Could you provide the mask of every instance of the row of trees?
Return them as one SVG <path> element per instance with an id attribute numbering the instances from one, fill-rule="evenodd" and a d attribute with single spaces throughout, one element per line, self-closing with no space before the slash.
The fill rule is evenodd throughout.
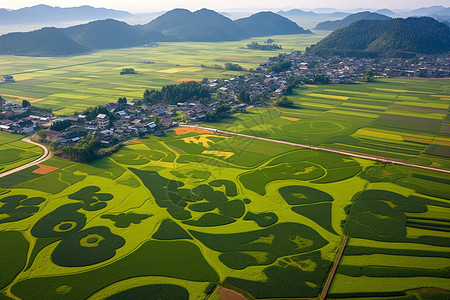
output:
<path id="1" fill-rule="evenodd" d="M 146 102 L 151 104 L 155 104 L 161 102 L 165 102 L 171 104 L 175 104 L 181 102 L 185 102 L 188 100 L 199 100 L 204 99 L 211 100 L 211 93 L 209 88 L 203 86 L 199 83 L 194 81 L 171 85 L 167 85 L 162 87 L 161 91 L 147 89 L 144 93 L 143 97 Z"/>
<path id="2" fill-rule="evenodd" d="M 249 44 L 247 44 L 247 47 L 248 49 L 261 50 L 269 51 L 274 50 L 278 50 L 283 49 L 281 45 L 273 44 L 260 44 L 257 42 L 253 42 Z"/>

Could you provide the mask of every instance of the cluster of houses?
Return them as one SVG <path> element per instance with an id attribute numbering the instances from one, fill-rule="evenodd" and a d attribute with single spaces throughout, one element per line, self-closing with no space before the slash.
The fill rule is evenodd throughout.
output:
<path id="1" fill-rule="evenodd" d="M 296 76 L 305 78 L 311 80 L 318 74 L 324 74 L 328 76 L 331 83 L 352 83 L 359 79 L 365 75 L 366 70 L 371 70 L 379 75 L 376 76 L 388 78 L 402 76 L 417 77 L 450 77 L 450 57 L 443 55 L 435 55 L 415 57 L 409 59 L 399 58 L 356 58 L 335 56 L 329 57 L 322 57 L 302 54 L 298 51 L 288 54 L 284 54 L 271 58 L 256 69 L 260 72 L 267 72 L 271 66 L 282 61 L 289 60 L 292 64 L 290 69 L 276 75 L 284 77 Z"/>
<path id="2" fill-rule="evenodd" d="M 249 91 L 250 98 L 255 100 L 257 95 L 265 92 L 267 98 L 277 97 L 285 92 L 286 88 L 292 77 L 299 77 L 311 82 L 315 80 L 316 75 L 327 75 L 329 83 L 340 84 L 354 83 L 364 77 L 367 70 L 372 70 L 379 77 L 389 78 L 402 76 L 407 77 L 431 77 L 435 78 L 444 77 L 450 77 L 450 57 L 446 56 L 436 56 L 436 55 L 416 57 L 410 59 L 398 58 L 356 58 L 333 56 L 335 57 L 322 57 L 302 54 L 298 51 L 288 54 L 280 54 L 276 57 L 269 58 L 268 61 L 261 64 L 251 73 L 233 78 L 222 80 L 215 80 L 209 83 L 210 88 L 216 88 L 222 94 L 222 98 L 227 99 L 236 99 L 240 91 L 244 89 Z M 287 70 L 280 72 L 270 72 L 272 66 L 284 61 L 291 61 L 291 67 Z"/>
<path id="3" fill-rule="evenodd" d="M 24 107 L 12 102 L 6 101 L 1 106 L 0 130 L 21 134 L 31 134 L 41 129 L 46 129 L 46 136 L 49 141 L 56 141 L 63 145 L 75 143 L 88 133 L 98 136 L 103 143 L 108 144 L 126 140 L 132 137 L 149 134 L 162 135 L 165 130 L 177 124 L 172 121 L 176 117 L 179 122 L 204 122 L 209 112 L 214 112 L 219 102 L 207 104 L 196 101 L 189 101 L 172 105 L 165 103 L 150 105 L 137 98 L 128 103 L 111 102 L 103 106 L 102 113 L 98 113 L 95 118 L 82 115 L 63 117 L 57 117 L 50 113 L 37 110 L 32 106 Z M 238 96 L 241 91 L 246 90 L 253 104 L 258 104 L 258 95 L 263 95 L 267 99 L 278 97 L 284 93 L 293 77 L 299 77 L 313 81 L 317 74 L 327 75 L 331 83 L 352 83 L 364 76 L 367 70 L 371 70 L 380 77 L 410 76 L 415 77 L 450 77 L 450 56 L 425 56 L 408 59 L 394 58 L 365 58 L 323 57 L 304 55 L 297 51 L 290 54 L 281 54 L 260 65 L 254 72 L 229 79 L 218 79 L 202 83 L 217 91 L 225 102 L 230 105 L 231 112 L 245 112 L 247 104 L 237 102 Z M 269 72 L 272 66 L 288 60 L 291 62 L 291 67 L 281 72 Z M 62 132 L 49 129 L 53 124 L 64 121 L 70 125 Z M 14 82 L 13 76 L 4 76 L 1 82 Z"/>
<path id="4" fill-rule="evenodd" d="M 190 101 L 173 105 L 165 103 L 160 103 L 150 106 L 138 98 L 128 103 L 122 105 L 117 102 L 106 103 L 103 107 L 103 113 L 98 113 L 94 119 L 89 118 L 85 115 L 63 116 L 55 116 L 50 113 L 43 113 L 30 106 L 25 108 L 14 102 L 6 101 L 5 109 L 2 113 L 3 117 L 0 121 L 0 130 L 13 133 L 29 135 L 42 129 L 46 130 L 46 137 L 49 142 L 55 141 L 62 145 L 72 145 L 89 133 L 96 134 L 104 144 L 111 144 L 138 136 L 151 134 L 158 135 L 163 135 L 165 130 L 178 124 L 172 120 L 179 114 L 178 120 L 182 122 L 204 122 L 207 112 L 214 111 L 219 102 L 215 102 L 205 105 L 197 101 Z M 51 130 L 51 126 L 59 122 L 66 122 L 69 127 L 61 131 Z"/>

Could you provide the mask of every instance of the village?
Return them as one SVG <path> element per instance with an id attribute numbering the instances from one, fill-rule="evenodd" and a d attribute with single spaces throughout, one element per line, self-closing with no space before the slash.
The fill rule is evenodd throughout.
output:
<path id="1" fill-rule="evenodd" d="M 411 77 L 450 77 L 450 58 L 446 56 L 428 56 L 418 57 L 407 60 L 399 58 L 350 58 L 334 57 L 324 58 L 316 56 L 304 55 L 297 51 L 290 54 L 281 54 L 268 60 L 247 74 L 228 79 L 203 80 L 200 84 L 216 95 L 209 102 L 192 100 L 171 104 L 163 102 L 151 104 L 141 99 L 135 99 L 128 101 L 124 98 L 106 104 L 99 108 L 88 110 L 89 114 L 79 114 L 71 116 L 56 116 L 49 111 L 32 106 L 26 99 L 20 104 L 0 99 L 1 109 L 0 130 L 19 134 L 30 135 L 45 129 L 45 138 L 49 143 L 55 142 L 62 146 L 73 145 L 90 133 L 98 137 L 105 147 L 137 137 L 152 134 L 159 136 L 164 135 L 164 131 L 180 124 L 214 121 L 210 116 L 216 114 L 216 108 L 220 106 L 222 117 L 239 112 L 245 112 L 250 105 L 260 105 L 289 93 L 292 88 L 306 88 L 305 83 L 334 84 L 354 83 L 363 80 L 372 80 L 378 77 L 384 78 L 404 76 Z M 13 76 L 4 76 L 3 83 L 15 82 Z"/>
<path id="2" fill-rule="evenodd" d="M 335 56 L 325 58 L 317 56 L 305 55 L 297 51 L 290 54 L 280 54 L 257 67 L 253 72 L 234 78 L 216 81 L 210 85 L 211 87 L 220 86 L 219 90 L 224 98 L 237 99 L 239 93 L 243 90 L 248 90 L 251 99 L 259 99 L 258 95 L 264 94 L 268 97 L 274 97 L 284 94 L 290 83 L 296 78 L 300 79 L 302 83 L 325 84 L 350 84 L 360 81 L 366 81 L 378 78 L 411 77 L 440 78 L 450 77 L 450 57 L 445 55 L 441 56 L 435 55 L 416 57 L 410 59 L 396 58 L 354 58 Z M 297 85 L 296 88 L 306 88 L 302 85 Z"/>

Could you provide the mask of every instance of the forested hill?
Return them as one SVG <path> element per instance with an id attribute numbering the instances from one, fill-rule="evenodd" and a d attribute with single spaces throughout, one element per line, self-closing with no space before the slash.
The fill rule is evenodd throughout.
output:
<path id="1" fill-rule="evenodd" d="M 139 27 L 144 33 L 159 31 L 164 35 L 166 41 L 205 41 L 209 42 L 238 40 L 243 37 L 241 28 L 234 22 L 230 19 L 214 11 L 206 9 L 202 9 L 194 12 L 184 9 L 175 9 L 164 14 L 147 24 Z"/>
<path id="2" fill-rule="evenodd" d="M 195 41 L 208 42 L 231 41 L 257 36 L 263 36 L 281 34 L 293 34 L 310 33 L 286 18 L 273 13 L 263 12 L 241 20 L 234 21 L 212 10 L 204 9 L 193 12 L 183 9 L 176 9 L 166 13 L 145 25 L 132 26 L 126 23 L 111 19 L 96 21 L 63 29 L 45 29 L 24 33 L 17 33 L 0 36 L 0 54 L 39 56 L 70 55 L 98 49 L 107 49 L 131 47 L 143 45 L 149 42 L 172 41 Z"/>
<path id="3" fill-rule="evenodd" d="M 426 17 L 418 18 L 396 19 L 386 20 L 363 20 L 353 23 L 346 27 L 335 31 L 315 45 L 312 46 L 307 49 L 307 54 L 324 55 L 336 55 L 366 57 L 387 56 L 401 56 L 405 57 L 418 54 L 442 54 L 450 51 L 450 28 L 446 25 L 432 18 Z"/>
<path id="4" fill-rule="evenodd" d="M 50 27 L 30 32 L 22 33 L 11 33 L 1 36 L 0 37 L 0 54 L 5 55 L 41 56 L 56 56 L 76 54 L 87 52 L 89 49 L 77 43 L 64 34 L 60 29 Z"/>
<path id="5" fill-rule="evenodd" d="M 327 21 L 319 23 L 315 28 L 317 30 L 323 30 L 334 31 L 338 29 L 343 28 L 357 21 L 364 20 L 388 20 L 392 18 L 382 14 L 365 11 L 366 12 L 361 12 L 350 15 L 341 20 L 331 21 Z"/>
<path id="6" fill-rule="evenodd" d="M 107 49 L 131 47 L 141 45 L 142 41 L 140 33 L 135 27 L 127 24 L 128 23 L 110 19 L 106 19 L 108 20 L 94 21 L 86 24 L 74 26 L 61 30 L 64 33 L 74 41 L 83 46 L 93 49 Z"/>
<path id="7" fill-rule="evenodd" d="M 297 25 L 296 23 L 284 17 L 272 12 L 259 12 L 249 17 L 236 20 L 235 23 L 241 27 L 245 36 L 249 37 L 262 36 L 272 35 L 293 34 L 299 34 L 312 33 L 308 30 L 305 30 Z"/>

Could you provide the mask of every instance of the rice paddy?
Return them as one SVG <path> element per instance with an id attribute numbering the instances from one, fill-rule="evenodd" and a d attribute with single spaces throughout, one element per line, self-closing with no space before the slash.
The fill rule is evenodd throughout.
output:
<path id="1" fill-rule="evenodd" d="M 149 290 L 164 298 L 173 295 L 179 299 L 204 299 L 219 285 L 236 293 L 257 298 L 314 298 L 320 294 L 344 235 L 350 235 L 349 244 L 330 290 L 330 296 L 366 295 L 380 291 L 381 283 L 390 282 L 384 292 L 392 296 L 427 287 L 449 289 L 448 282 L 445 278 L 449 260 L 446 248 L 450 240 L 445 217 L 449 213 L 448 196 L 443 190 L 432 193 L 426 188 L 448 183 L 448 177 L 430 171 L 418 173 L 413 168 L 379 165 L 373 162 L 240 137 L 229 137 L 205 131 L 177 128 L 163 137 L 148 137 L 129 144 L 112 156 L 87 165 L 53 158 L 40 165 L 0 179 L 0 245 L 8 245 L 0 262 L 11 267 L 1 271 L 0 281 L 3 297 L 60 299 L 119 298 Z M 391 232 L 389 236 L 378 235 L 386 228 Z M 414 267 L 409 266 L 411 261 L 418 261 Z"/>
<path id="2" fill-rule="evenodd" d="M 33 161 L 38 158 L 43 154 L 43 150 L 39 147 L 19 140 L 23 138 L 23 136 L 10 134 L 2 131 L 0 131 L 0 174 L 4 172 L 15 168 Z"/>
<path id="3" fill-rule="evenodd" d="M 450 92 L 450 81 L 446 79 L 379 79 L 373 83 L 342 85 L 309 85 L 307 89 L 297 90 L 289 98 L 295 102 L 296 109 L 281 108 L 269 109 L 253 107 L 246 113 L 236 114 L 234 118 L 226 119 L 219 123 L 208 124 L 208 126 L 235 132 L 298 143 L 332 148 L 374 155 L 379 157 L 398 160 L 450 170 L 448 141 L 450 135 L 448 119 L 450 100 L 444 97 L 434 97 Z"/>
<path id="4" fill-rule="evenodd" d="M 201 80 L 205 78 L 227 78 L 244 73 L 240 72 L 208 68 L 200 68 L 202 64 L 206 66 L 219 65 L 223 67 L 224 63 L 229 62 L 237 63 L 247 69 L 256 67 L 261 63 L 266 61 L 268 57 L 276 56 L 278 52 L 246 49 L 246 45 L 253 41 L 262 42 L 268 37 L 234 42 L 212 43 L 196 43 L 192 42 L 174 43 L 162 43 L 157 48 L 143 47 L 100 51 L 85 55 L 66 57 L 28 57 L 0 56 L 0 75 L 13 75 L 16 83 L 0 84 L 0 94 L 3 98 L 20 103 L 22 99 L 26 99 L 38 106 L 52 109 L 57 114 L 70 114 L 81 111 L 91 106 L 102 105 L 122 97 L 129 99 L 141 98 L 145 89 L 157 89 L 168 84 L 174 84 L 181 81 Z M 320 40 L 325 34 L 276 36 L 271 38 L 283 46 L 282 52 L 289 53 L 295 50 L 303 50 L 308 46 Z M 134 68 L 137 74 L 120 75 L 121 68 Z"/>
<path id="5" fill-rule="evenodd" d="M 320 295 L 344 237 L 350 236 L 328 294 L 329 298 L 385 297 L 391 299 L 441 299 L 448 297 L 450 258 L 449 252 L 450 178 L 447 174 L 370 161 L 265 141 L 218 134 L 211 131 L 182 127 L 170 131 L 163 137 L 147 137 L 127 143 L 119 152 L 90 164 L 82 164 L 56 158 L 0 179 L 0 299 L 135 299 L 144 293 L 163 299 L 213 299 L 316 298 Z M 449 80 L 395 79 L 366 84 L 309 86 L 290 97 L 300 109 L 274 108 L 255 108 L 208 126 L 252 135 L 365 153 L 443 168 L 450 169 Z M 199 68 L 200 64 L 235 62 L 247 68 L 253 67 L 275 53 L 242 49 L 248 41 L 225 43 L 162 43 L 159 48 L 137 48 L 102 51 L 84 56 L 61 58 L 32 58 L 0 57 L 0 73 L 14 74 L 17 83 L 0 86 L 0 94 L 13 102 L 26 97 L 61 114 L 114 100 L 119 96 L 140 97 L 145 88 L 155 88 L 180 80 L 227 77 L 236 72 Z M 41 155 L 40 148 L 18 141 L 21 137 L 0 133 L 0 168 L 0 172 Z M 321 37 L 311 35 L 273 38 L 288 52 Z M 137 75 L 118 75 L 122 67 L 135 67 Z M 138 63 L 150 59 L 154 64 Z"/>

